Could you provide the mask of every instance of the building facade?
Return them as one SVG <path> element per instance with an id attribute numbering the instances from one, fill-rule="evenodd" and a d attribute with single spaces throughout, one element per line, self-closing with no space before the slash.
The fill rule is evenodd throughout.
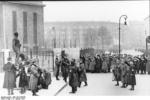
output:
<path id="1" fill-rule="evenodd" d="M 84 22 L 80 21 L 82 22 L 49 22 L 45 23 L 45 35 L 46 45 L 51 48 L 79 48 L 83 49 L 88 48 L 100 49 L 105 50 L 118 49 L 118 45 L 119 41 L 118 34 L 119 30 L 118 29 L 118 23 L 110 22 L 94 22 L 90 21 Z M 145 39 L 144 32 L 144 23 L 142 22 L 133 22 L 129 21 L 127 26 L 121 24 L 121 48 L 124 49 L 140 49 L 145 48 L 145 44 L 144 37 Z"/>
<path id="2" fill-rule="evenodd" d="M 43 5 L 42 1 L 21 1 L 1 1 L 0 4 L 0 41 L 0 50 L 4 49 L 8 49 L 12 51 L 12 44 L 13 34 L 14 32 L 18 32 L 19 34 L 19 39 L 22 45 L 20 50 L 29 49 L 27 48 L 32 49 L 35 47 L 42 47 L 44 43 L 44 24 L 43 13 L 43 9 L 44 5 Z"/>

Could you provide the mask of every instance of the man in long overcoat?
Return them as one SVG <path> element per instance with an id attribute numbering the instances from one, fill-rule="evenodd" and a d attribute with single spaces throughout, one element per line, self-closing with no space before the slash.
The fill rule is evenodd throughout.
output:
<path id="1" fill-rule="evenodd" d="M 77 69 L 75 63 L 76 62 L 71 62 L 71 65 L 69 73 L 69 84 L 72 88 L 72 92 L 70 93 L 75 93 L 77 90 L 78 85 L 79 86 L 78 76 Z"/>
<path id="2" fill-rule="evenodd" d="M 125 61 L 122 61 L 121 72 L 121 78 L 122 84 L 122 88 L 125 88 L 126 80 L 127 69 L 127 65 L 123 62 Z"/>
<path id="3" fill-rule="evenodd" d="M 67 57 L 63 57 L 61 63 L 61 70 L 63 78 L 64 81 L 67 82 L 67 78 L 69 73 L 69 67 L 70 63 L 68 58 Z"/>
<path id="4" fill-rule="evenodd" d="M 115 71 L 114 69 L 115 73 L 115 78 L 117 82 L 118 83 L 114 86 L 119 86 L 119 81 L 121 81 L 121 68 L 120 70 L 121 65 L 120 61 L 117 61 L 117 63 L 115 67 Z"/>
<path id="5" fill-rule="evenodd" d="M 86 87 L 87 85 L 87 79 L 85 67 L 81 59 L 79 70 L 78 68 L 78 74 L 79 72 L 78 76 L 79 74 L 79 87 L 80 87 L 82 82 L 86 83 L 85 84 Z"/>
<path id="6" fill-rule="evenodd" d="M 8 95 L 11 95 L 9 94 L 13 95 L 13 89 L 16 88 L 16 69 L 14 65 L 13 63 L 12 65 L 11 59 L 13 58 L 9 57 L 8 60 L 7 64 L 4 65 L 3 69 L 5 72 L 4 81 L 3 88 L 9 89 L 8 90 Z"/>

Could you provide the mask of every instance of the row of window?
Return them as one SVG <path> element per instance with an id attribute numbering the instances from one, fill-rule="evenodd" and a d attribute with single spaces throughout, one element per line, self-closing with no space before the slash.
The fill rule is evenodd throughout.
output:
<path id="1" fill-rule="evenodd" d="M 27 12 L 23 12 L 23 25 L 22 23 L 23 27 L 23 44 L 27 44 L 28 42 L 28 27 L 29 27 L 27 23 L 28 23 L 28 19 L 27 21 L 28 17 L 28 13 Z M 37 44 L 37 13 L 33 13 L 33 36 L 34 44 Z M 12 23 L 13 27 L 12 25 L 13 29 L 13 33 L 16 32 L 17 32 L 17 12 L 16 11 L 12 11 L 12 15 L 13 25 Z"/>

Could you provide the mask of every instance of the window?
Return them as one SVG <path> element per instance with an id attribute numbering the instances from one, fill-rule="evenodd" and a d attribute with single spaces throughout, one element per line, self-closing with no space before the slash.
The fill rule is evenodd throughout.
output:
<path id="1" fill-rule="evenodd" d="M 13 33 L 16 32 L 17 32 L 17 15 L 16 11 L 12 11 L 12 15 L 13 25 L 12 23 L 13 27 L 12 25 L 13 29 Z"/>
<path id="2" fill-rule="evenodd" d="M 23 12 L 23 43 L 26 44 L 27 44 L 28 40 L 27 25 L 27 12 Z"/>
<path id="3" fill-rule="evenodd" d="M 37 45 L 37 13 L 33 13 L 33 36 L 34 44 Z"/>

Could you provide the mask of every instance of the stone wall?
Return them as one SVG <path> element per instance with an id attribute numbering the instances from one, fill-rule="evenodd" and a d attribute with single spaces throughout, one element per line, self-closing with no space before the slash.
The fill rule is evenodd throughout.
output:
<path id="1" fill-rule="evenodd" d="M 21 42 L 22 45 L 23 43 L 23 11 L 27 12 L 27 25 L 28 41 L 28 45 L 32 47 L 34 46 L 33 41 L 34 40 L 33 33 L 33 13 L 37 13 L 37 27 L 38 41 L 38 45 L 43 45 L 44 37 L 44 29 L 43 20 L 44 22 L 43 17 L 43 7 L 41 6 L 34 6 L 18 4 L 11 3 L 5 2 L 4 4 L 5 6 L 3 7 L 4 15 L 5 19 L 3 19 L 5 22 L 6 23 L 2 25 L 5 25 L 5 29 L 6 39 L 7 49 L 12 49 L 13 30 L 12 15 L 12 11 L 16 11 L 17 15 L 17 31 L 19 34 L 19 38 Z"/>

